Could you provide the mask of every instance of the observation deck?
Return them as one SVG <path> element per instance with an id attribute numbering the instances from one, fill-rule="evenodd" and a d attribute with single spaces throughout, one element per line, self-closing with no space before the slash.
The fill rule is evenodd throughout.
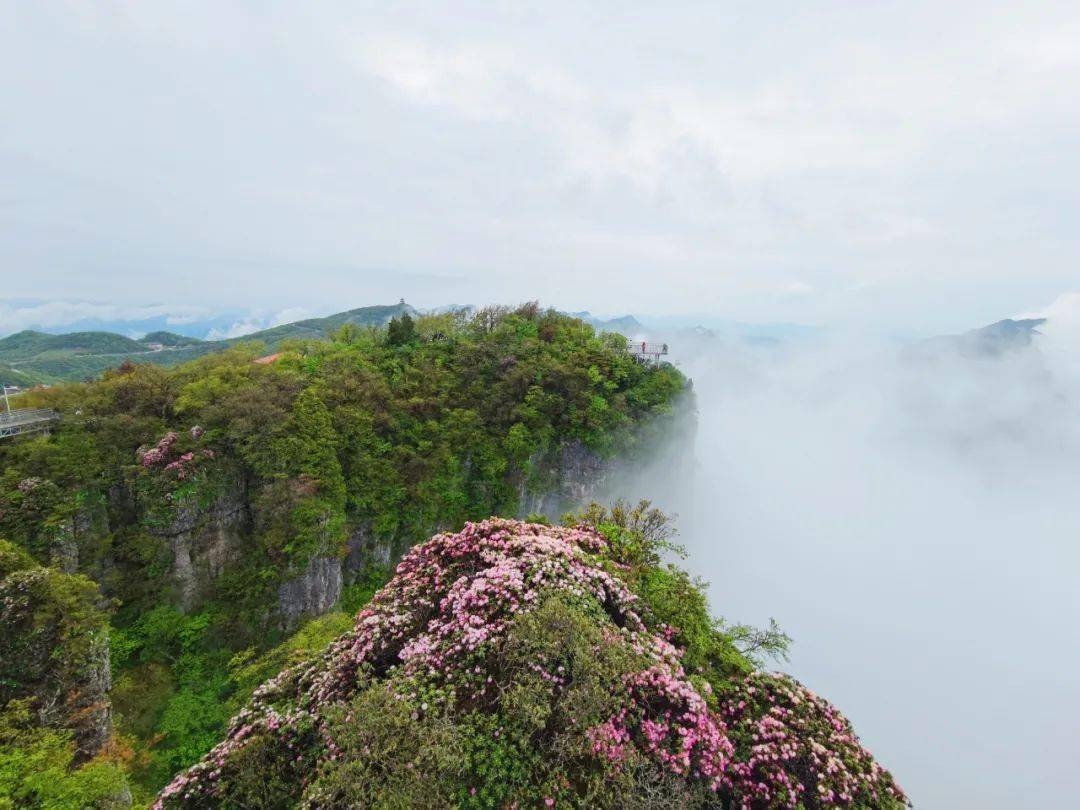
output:
<path id="1" fill-rule="evenodd" d="M 9 411 L 0 412 L 0 439 L 35 432 L 48 432 L 51 428 L 60 418 L 59 412 L 49 409 L 14 409 Z"/>

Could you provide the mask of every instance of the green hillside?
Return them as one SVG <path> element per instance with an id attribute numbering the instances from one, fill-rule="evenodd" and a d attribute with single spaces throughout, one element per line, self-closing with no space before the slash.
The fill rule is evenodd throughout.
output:
<path id="1" fill-rule="evenodd" d="M 118 334 L 106 332 L 82 332 L 53 335 L 34 331 L 26 330 L 0 340 L 0 361 L 10 362 L 35 358 L 68 354 L 79 355 L 97 355 L 145 351 L 145 347 L 136 341 Z"/>
<path id="2" fill-rule="evenodd" d="M 206 341 L 165 331 L 151 332 L 138 341 L 112 332 L 81 332 L 56 335 L 27 330 L 0 339 L 0 384 L 26 386 L 93 379 L 126 361 L 141 362 L 170 367 L 246 342 L 257 341 L 263 344 L 267 352 L 274 352 L 284 341 L 326 338 L 340 327 L 349 324 L 359 327 L 381 326 L 402 313 L 417 314 L 413 308 L 402 301 L 395 305 L 377 305 L 355 309 L 321 318 L 315 318 L 281 325 L 240 337 L 217 341 Z M 150 350 L 149 344 L 161 344 L 164 349 Z"/>
<path id="3" fill-rule="evenodd" d="M 156 343 L 168 347 L 175 347 L 199 345 L 206 342 L 199 338 L 181 335 L 167 331 L 155 331 L 147 334 L 140 338 L 138 342 L 142 344 L 152 344 Z"/>
<path id="4" fill-rule="evenodd" d="M 37 381 L 33 378 L 12 368 L 6 364 L 0 363 L 0 385 L 7 386 L 15 386 L 24 388 L 33 386 Z"/>
<path id="5" fill-rule="evenodd" d="M 419 313 L 403 301 L 395 305 L 377 305 L 355 309 L 321 318 L 308 319 L 278 326 L 256 332 L 246 336 L 222 342 L 230 345 L 244 341 L 257 340 L 265 343 L 268 348 L 273 349 L 284 340 L 301 339 L 320 339 L 326 337 L 339 328 L 347 324 L 363 327 L 385 325 L 394 317 L 406 313 L 415 316 Z"/>

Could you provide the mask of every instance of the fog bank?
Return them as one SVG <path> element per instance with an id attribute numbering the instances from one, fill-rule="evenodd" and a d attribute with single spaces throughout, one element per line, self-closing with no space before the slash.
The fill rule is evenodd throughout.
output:
<path id="1" fill-rule="evenodd" d="M 759 347 L 685 335 L 670 342 L 697 391 L 698 427 L 690 463 L 660 462 L 620 488 L 623 495 L 646 496 L 676 512 L 691 571 L 710 582 L 713 610 L 731 620 L 762 624 L 774 616 L 795 641 L 785 669 L 833 701 L 852 719 L 864 742 L 896 776 L 919 808 L 1073 806 L 1080 784 L 1075 762 L 1080 704 L 1077 575 L 1080 566 L 1080 386 L 1075 345 L 1051 328 L 1032 345 L 995 356 L 972 356 L 947 343 L 905 347 L 871 344 L 852 335 Z"/>

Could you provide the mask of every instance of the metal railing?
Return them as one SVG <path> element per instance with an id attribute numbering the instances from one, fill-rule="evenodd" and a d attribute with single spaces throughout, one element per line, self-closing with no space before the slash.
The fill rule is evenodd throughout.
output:
<path id="1" fill-rule="evenodd" d="M 59 418 L 59 414 L 55 411 L 51 409 L 14 409 L 9 412 L 0 412 L 0 423 L 8 423 L 32 421 L 43 419 L 53 420 Z"/>
<path id="2" fill-rule="evenodd" d="M 59 413 L 50 409 L 15 409 L 10 411 L 0 412 L 0 438 L 8 437 L 35 431 L 48 430 L 52 423 L 58 421 L 60 417 Z"/>
<path id="3" fill-rule="evenodd" d="M 652 363 L 659 367 L 661 361 L 661 357 L 668 355 L 668 345 L 664 343 L 630 342 L 627 346 L 627 351 L 640 362 Z"/>

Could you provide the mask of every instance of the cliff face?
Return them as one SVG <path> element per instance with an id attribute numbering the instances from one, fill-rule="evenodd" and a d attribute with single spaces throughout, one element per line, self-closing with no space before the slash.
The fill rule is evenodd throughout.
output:
<path id="1" fill-rule="evenodd" d="M 294 626 L 303 615 L 314 616 L 327 612 L 336 604 L 341 595 L 342 581 L 342 561 L 335 557 L 318 556 L 311 558 L 305 571 L 301 576 L 283 583 L 279 586 L 278 597 L 278 613 L 283 623 L 288 627 Z"/>
<path id="2" fill-rule="evenodd" d="M 0 707 L 12 700 L 29 700 L 41 726 L 70 730 L 74 735 L 78 762 L 94 756 L 108 740 L 111 730 L 111 705 L 108 694 L 111 687 L 107 616 L 97 606 L 100 599 L 97 587 L 85 577 L 38 566 L 27 555 L 19 553 L 12 545 L 0 540 L 0 629 Z"/>
<path id="3" fill-rule="evenodd" d="M 281 509 L 281 498 L 266 498 L 267 487 L 253 485 L 227 459 L 208 460 L 200 475 L 176 482 L 151 469 L 123 482 L 114 483 L 103 495 L 81 492 L 68 516 L 51 522 L 41 538 L 51 567 L 68 574 L 82 573 L 103 584 L 108 594 L 112 580 L 141 575 L 138 570 L 116 570 L 113 535 L 136 531 L 146 534 L 156 569 L 164 568 L 175 595 L 174 602 L 182 611 L 193 612 L 213 596 L 219 579 L 257 554 L 268 555 L 261 537 L 275 530 L 289 539 L 289 523 L 275 528 L 273 511 Z M 293 627 L 301 617 L 323 614 L 339 600 L 342 588 L 372 567 L 387 569 L 410 548 L 412 537 L 378 536 L 367 523 L 353 524 L 342 547 L 330 540 L 320 541 L 298 569 L 293 566 L 277 587 L 277 600 L 266 605 L 283 627 Z M 517 486 L 519 516 L 541 512 L 553 517 L 598 496 L 610 478 L 613 462 L 588 449 L 582 442 L 572 441 L 528 461 L 529 472 L 520 474 Z M 445 529 L 447 525 L 433 523 L 422 528 L 427 533 Z M 268 556 L 266 567 L 282 566 Z"/>
<path id="4" fill-rule="evenodd" d="M 410 543 L 402 539 L 377 537 L 367 525 L 357 525 L 350 530 L 343 559 L 326 555 L 313 557 L 302 575 L 281 585 L 279 589 L 278 611 L 285 626 L 293 626 L 302 615 L 318 615 L 333 607 L 340 595 L 342 584 L 351 582 L 370 567 L 388 568 L 409 550 Z M 536 512 L 555 517 L 598 496 L 608 482 L 614 462 L 590 450 L 582 442 L 574 441 L 560 446 L 558 450 L 534 461 L 539 473 L 530 481 L 523 475 L 519 489 L 519 517 Z M 443 531 L 447 526 L 430 525 L 427 532 Z"/>
<path id="5" fill-rule="evenodd" d="M 580 440 L 562 444 L 556 451 L 532 456 L 527 465 L 532 474 L 521 474 L 518 484 L 519 518 L 534 513 L 557 517 L 564 512 L 597 496 L 604 488 L 610 476 L 614 462 L 589 449 Z"/>
<path id="6" fill-rule="evenodd" d="M 180 504 L 173 509 L 169 519 L 158 523 L 148 523 L 147 531 L 167 544 L 171 558 L 171 576 L 177 588 L 181 607 L 186 610 L 192 609 L 208 594 L 215 580 L 233 563 L 239 560 L 244 551 L 251 523 L 246 487 L 242 479 L 237 477 L 228 485 L 220 488 L 216 496 L 207 505 L 194 501 Z"/>

